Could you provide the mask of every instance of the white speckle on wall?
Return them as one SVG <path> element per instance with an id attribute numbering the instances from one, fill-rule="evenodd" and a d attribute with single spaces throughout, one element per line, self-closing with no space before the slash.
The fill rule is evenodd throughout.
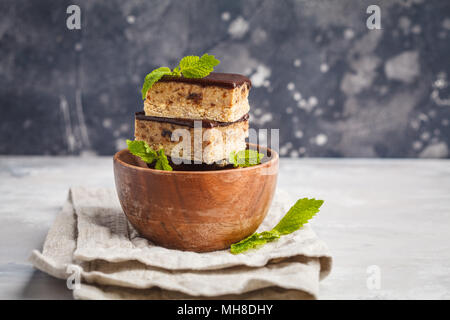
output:
<path id="1" fill-rule="evenodd" d="M 112 124 L 112 119 L 108 118 L 104 118 L 106 119 L 103 119 L 102 124 L 104 128 L 111 128 Z"/>
<path id="2" fill-rule="evenodd" d="M 129 24 L 134 24 L 136 20 L 135 16 L 131 15 L 128 15 L 126 19 Z"/>
<path id="3" fill-rule="evenodd" d="M 115 140 L 115 147 L 117 151 L 127 148 L 126 140 L 121 138 Z"/>
<path id="4" fill-rule="evenodd" d="M 253 123 L 259 126 L 262 126 L 271 121 L 272 121 L 272 114 L 270 113 L 264 113 L 260 118 L 254 117 L 256 118 L 252 119 L 252 123 Z"/>
<path id="5" fill-rule="evenodd" d="M 319 108 L 315 110 L 314 113 L 315 116 L 321 116 L 323 114 L 323 110 Z"/>
<path id="6" fill-rule="evenodd" d="M 445 18 L 442 23 L 442 28 L 447 29 L 445 30 L 450 30 L 450 18 Z"/>
<path id="7" fill-rule="evenodd" d="M 241 15 L 231 22 L 231 23 L 228 29 L 228 33 L 230 34 L 232 38 L 236 39 L 240 39 L 243 38 L 249 29 L 249 24 Z"/>
<path id="8" fill-rule="evenodd" d="M 397 80 L 401 81 L 405 83 L 412 83 L 418 76 L 420 72 L 419 55 L 417 51 L 406 51 L 388 60 L 385 64 L 385 68 L 384 68 L 386 76 L 390 79 Z"/>
<path id="9" fill-rule="evenodd" d="M 344 33 L 344 37 L 345 39 L 350 40 L 354 38 L 355 34 L 354 30 L 350 29 L 345 29 Z"/>
<path id="10" fill-rule="evenodd" d="M 265 81 L 269 79 L 267 79 L 271 74 L 271 70 L 266 66 L 261 64 L 257 66 L 256 71 L 250 78 L 252 85 L 253 86 L 257 88 L 258 87 L 264 86 Z"/>
<path id="11" fill-rule="evenodd" d="M 287 155 L 289 151 L 292 147 L 293 146 L 291 142 L 289 142 L 287 143 L 280 148 L 280 155 L 285 156 L 283 155 Z"/>
<path id="12" fill-rule="evenodd" d="M 311 107 L 315 107 L 318 103 L 318 99 L 314 96 L 311 96 L 310 98 L 309 96 L 308 103 Z"/>
<path id="13" fill-rule="evenodd" d="M 299 92 L 295 92 L 293 95 L 293 99 L 296 101 L 300 101 L 300 100 L 302 97 L 301 93 Z"/>
<path id="14" fill-rule="evenodd" d="M 429 132 L 426 131 L 422 133 L 420 137 L 423 141 L 426 141 L 430 139 L 431 135 Z"/>
<path id="15" fill-rule="evenodd" d="M 418 141 L 414 141 L 412 147 L 413 145 L 413 149 L 415 150 L 419 150 L 423 147 L 423 143 L 422 142 L 417 140 Z"/>
<path id="16" fill-rule="evenodd" d="M 221 19 L 224 21 L 229 21 L 231 16 L 229 12 L 226 11 L 221 14 Z"/>
<path id="17" fill-rule="evenodd" d="M 416 35 L 421 33 L 422 29 L 420 25 L 416 25 L 412 27 L 412 30 L 411 28 L 412 33 L 416 34 Z"/>
<path id="18" fill-rule="evenodd" d="M 251 40 L 254 44 L 259 45 L 266 41 L 267 39 L 267 32 L 260 28 L 256 28 L 256 29 L 252 31 L 251 38 Z"/>
<path id="19" fill-rule="evenodd" d="M 292 150 L 289 155 L 291 158 L 297 158 L 299 155 L 298 151 L 294 150 Z"/>
<path id="20" fill-rule="evenodd" d="M 24 129 L 28 129 L 32 124 L 32 120 L 30 119 L 26 119 L 23 123 L 23 127 Z"/>
<path id="21" fill-rule="evenodd" d="M 295 88 L 295 84 L 291 82 L 290 81 L 287 85 L 287 89 L 290 91 L 294 90 Z"/>
<path id="22" fill-rule="evenodd" d="M 327 135 L 326 135 L 322 133 L 320 134 L 318 134 L 315 138 L 315 144 L 319 146 L 322 146 L 326 144 L 328 140 L 328 139 Z"/>
<path id="23" fill-rule="evenodd" d="M 444 158 L 448 156 L 449 152 L 447 144 L 444 142 L 440 142 L 438 143 L 432 144 L 426 147 L 419 155 L 420 158 Z"/>
<path id="24" fill-rule="evenodd" d="M 437 78 L 435 82 L 434 80 L 433 86 L 438 89 L 442 89 L 447 87 L 448 86 L 447 77 L 445 72 L 439 72 L 437 76 Z"/>
<path id="25" fill-rule="evenodd" d="M 363 90 L 371 86 L 377 74 L 376 72 L 377 68 L 380 63 L 380 59 L 373 55 L 366 55 L 362 57 L 355 60 L 351 62 L 354 71 L 350 72 L 346 72 L 341 82 L 340 87 L 343 92 L 349 96 L 358 94 Z M 377 43 L 376 38 L 370 41 Z"/>
<path id="26" fill-rule="evenodd" d="M 293 63 L 294 66 L 296 67 L 300 67 L 302 63 L 301 59 L 295 59 Z"/>
<path id="27" fill-rule="evenodd" d="M 410 125 L 410 127 L 414 129 L 414 130 L 418 130 L 420 126 L 420 122 L 417 120 L 411 120 Z"/>
<path id="28" fill-rule="evenodd" d="M 381 86 L 380 85 L 379 90 L 380 95 L 386 95 L 388 93 L 389 89 L 387 86 Z"/>
<path id="29" fill-rule="evenodd" d="M 420 113 L 418 116 L 418 118 L 420 121 L 427 122 L 429 119 L 427 115 L 423 113 Z"/>
<path id="30" fill-rule="evenodd" d="M 251 68 L 245 68 L 243 72 L 245 76 L 246 74 L 247 76 L 251 74 L 252 70 Z"/>
<path id="31" fill-rule="evenodd" d="M 295 137 L 298 138 L 302 138 L 304 134 L 303 133 L 301 130 L 297 130 L 295 133 Z"/>
<path id="32" fill-rule="evenodd" d="M 76 141 L 73 130 L 69 107 L 66 97 L 61 95 L 60 98 L 60 104 L 59 104 L 61 112 L 63 116 L 66 141 L 69 153 L 71 153 L 75 151 L 76 145 Z"/>
<path id="33" fill-rule="evenodd" d="M 404 16 L 401 16 L 398 23 L 400 29 L 402 30 L 404 34 L 409 34 L 411 25 L 411 21 L 408 17 Z"/>
<path id="34" fill-rule="evenodd" d="M 133 74 L 135 75 L 132 75 L 131 79 L 133 83 L 137 84 L 141 84 L 142 80 L 140 76 L 137 74 Z"/>
<path id="35" fill-rule="evenodd" d="M 329 71 L 329 67 L 326 63 L 322 63 L 320 66 L 320 71 L 323 73 L 325 73 Z"/>
<path id="36" fill-rule="evenodd" d="M 78 41 L 75 45 L 74 49 L 77 51 L 82 51 L 83 47 L 81 43 L 79 42 Z"/>
<path id="37" fill-rule="evenodd" d="M 120 132 L 126 132 L 130 129 L 130 125 L 128 123 L 125 123 L 121 124 L 119 128 Z"/>

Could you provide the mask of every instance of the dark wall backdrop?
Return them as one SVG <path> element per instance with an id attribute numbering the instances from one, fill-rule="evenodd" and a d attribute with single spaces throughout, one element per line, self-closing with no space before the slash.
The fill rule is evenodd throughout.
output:
<path id="1" fill-rule="evenodd" d="M 222 61 L 217 71 L 244 73 L 253 80 L 253 88 L 250 95 L 252 128 L 280 128 L 280 151 L 283 156 L 394 157 L 449 157 L 450 129 L 450 89 L 448 85 L 450 70 L 450 1 L 364 1 L 224 0 L 108 1 L 0 0 L 0 154 L 50 154 L 55 155 L 88 154 L 108 155 L 124 147 L 124 140 L 133 136 L 133 112 L 142 109 L 140 90 L 144 76 L 154 68 L 161 66 L 173 66 L 184 55 L 208 53 L 214 54 Z M 71 3 L 81 6 L 82 30 L 67 30 L 66 25 L 66 9 Z M 366 26 L 366 9 L 371 3 L 381 6 L 381 30 L 368 30 Z"/>

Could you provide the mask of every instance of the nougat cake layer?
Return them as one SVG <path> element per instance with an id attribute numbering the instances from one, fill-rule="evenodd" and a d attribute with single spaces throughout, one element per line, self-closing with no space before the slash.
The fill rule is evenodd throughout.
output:
<path id="1" fill-rule="evenodd" d="M 228 159 L 229 155 L 232 151 L 246 150 L 246 144 L 245 140 L 248 135 L 248 116 L 235 122 L 213 126 L 206 126 L 202 125 L 196 128 L 182 121 L 186 119 L 173 119 L 178 121 L 167 122 L 137 113 L 135 119 L 135 139 L 146 142 L 153 150 L 164 149 L 166 155 L 174 159 L 182 159 L 200 162 L 210 164 Z"/>
<path id="2" fill-rule="evenodd" d="M 251 82 L 247 77 L 235 74 L 219 73 L 212 73 L 206 77 L 199 79 L 189 79 L 181 77 L 164 77 L 156 83 L 148 90 L 144 106 L 145 115 L 150 116 L 173 118 L 198 119 L 203 119 L 224 122 L 234 122 L 249 112 L 248 94 L 251 87 Z"/>

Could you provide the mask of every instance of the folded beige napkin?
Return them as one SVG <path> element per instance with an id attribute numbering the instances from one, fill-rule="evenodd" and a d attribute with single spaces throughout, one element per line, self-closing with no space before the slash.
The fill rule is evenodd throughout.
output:
<path id="1" fill-rule="evenodd" d="M 76 267 L 81 277 L 81 285 L 74 289 L 74 297 L 80 299 L 201 299 L 209 298 L 248 299 L 315 299 L 318 294 L 319 280 L 327 276 L 331 269 L 331 257 L 325 243 L 319 239 L 308 225 L 289 235 L 281 237 L 278 241 L 267 244 L 259 249 L 236 255 L 231 254 L 228 250 L 217 251 L 208 253 L 198 253 L 168 249 L 157 246 L 141 237 L 128 222 L 120 206 L 114 189 L 77 187 L 70 190 L 68 199 L 47 235 L 42 252 L 34 250 L 30 258 L 35 267 L 55 277 L 66 279 Z M 258 230 L 269 230 L 279 221 L 293 203 L 282 193 L 278 192 L 267 216 Z"/>

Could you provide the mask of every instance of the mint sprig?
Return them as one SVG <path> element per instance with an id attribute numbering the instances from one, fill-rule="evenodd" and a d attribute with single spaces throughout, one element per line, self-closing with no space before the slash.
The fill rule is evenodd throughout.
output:
<path id="1" fill-rule="evenodd" d="M 172 171 L 173 169 L 169 164 L 168 160 L 165 154 L 163 149 L 157 150 L 159 151 L 155 151 L 144 141 L 138 141 L 126 140 L 127 145 L 130 152 L 134 155 L 139 157 L 143 161 L 149 164 L 151 164 L 156 161 L 155 165 L 155 169 L 160 170 L 168 171 Z"/>
<path id="2" fill-rule="evenodd" d="M 160 170 L 168 171 L 172 171 L 173 170 L 171 166 L 170 166 L 167 158 L 165 154 L 163 149 L 161 149 L 157 152 L 158 156 L 158 157 L 155 164 L 155 169 Z"/>
<path id="3" fill-rule="evenodd" d="M 154 83 L 158 81 L 165 75 L 172 75 L 172 73 L 175 75 L 168 67 L 161 67 L 154 70 L 150 73 L 146 75 L 143 86 L 141 91 L 143 100 L 145 100 L 146 95 L 148 90 L 152 87 Z"/>
<path id="4" fill-rule="evenodd" d="M 259 233 L 255 233 L 239 242 L 231 245 L 230 252 L 233 254 L 238 254 L 273 241 L 281 237 L 280 236 L 289 234 L 299 229 L 318 213 L 320 208 L 324 201 L 322 200 L 304 198 L 297 201 L 280 221 L 272 230 Z"/>
<path id="5" fill-rule="evenodd" d="M 183 76 L 187 78 L 202 78 L 208 75 L 213 71 L 214 67 L 221 62 L 212 55 L 205 54 L 200 57 L 196 56 L 187 56 L 182 59 L 179 64 L 179 68 Z"/>
<path id="6" fill-rule="evenodd" d="M 256 165 L 261 163 L 261 161 L 264 156 L 264 154 L 258 152 L 258 151 L 250 149 L 246 149 L 248 150 L 243 150 L 236 152 L 234 151 L 230 153 L 228 161 L 236 167 L 248 167 Z"/>
<path id="7" fill-rule="evenodd" d="M 144 83 L 141 91 L 142 95 L 142 99 L 145 100 L 147 92 L 151 87 L 165 75 L 176 76 L 180 76 L 182 75 L 186 78 L 201 78 L 205 77 L 211 73 L 215 69 L 213 68 L 221 62 L 212 55 L 205 54 L 200 57 L 198 56 L 187 56 L 182 59 L 177 67 L 172 70 L 167 67 L 161 67 L 154 70 L 145 77 Z"/>

